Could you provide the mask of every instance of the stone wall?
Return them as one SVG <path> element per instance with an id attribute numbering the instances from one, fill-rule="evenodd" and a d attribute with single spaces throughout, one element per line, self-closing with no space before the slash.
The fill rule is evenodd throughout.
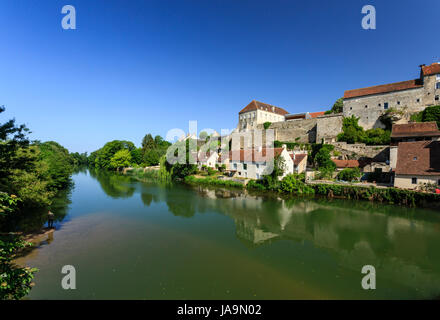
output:
<path id="1" fill-rule="evenodd" d="M 389 160 L 389 146 L 368 146 L 362 143 L 354 144 L 348 144 L 345 142 L 336 142 L 331 144 L 335 146 L 335 151 L 338 151 L 345 158 L 357 159 L 362 158 L 371 158 L 378 162 L 384 162 Z"/>
<path id="2" fill-rule="evenodd" d="M 342 132 L 343 116 L 342 114 L 334 114 L 332 115 L 328 115 L 322 116 L 317 118 L 317 125 L 316 142 L 320 144 L 323 139 L 325 143 L 336 142 L 336 138 L 338 134 Z"/>
<path id="3" fill-rule="evenodd" d="M 425 94 L 425 90 L 422 86 L 421 88 L 412 89 L 388 93 L 371 95 L 367 96 L 352 98 L 348 99 L 344 99 L 343 110 L 343 114 L 345 117 L 349 117 L 353 115 L 360 118 L 358 123 L 366 130 L 373 128 L 385 128 L 384 124 L 379 120 L 380 116 L 388 110 L 392 108 L 400 111 L 404 114 L 404 118 L 408 119 L 411 114 L 422 111 L 425 107 L 424 100 Z M 386 109 L 385 103 L 388 103 L 388 108 Z"/>
<path id="4" fill-rule="evenodd" d="M 314 143 L 316 140 L 316 133 L 317 119 L 299 119 L 297 120 L 292 120 L 272 123 L 269 128 L 275 130 L 275 140 L 286 142 L 311 143 Z M 263 129 L 263 125 L 258 125 L 257 128 L 261 130 Z"/>

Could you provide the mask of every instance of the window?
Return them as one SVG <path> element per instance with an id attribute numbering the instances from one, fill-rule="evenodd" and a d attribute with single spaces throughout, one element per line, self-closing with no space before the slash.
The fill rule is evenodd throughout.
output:
<path id="1" fill-rule="evenodd" d="M 415 100 L 417 101 L 418 104 L 420 101 L 420 99 Z"/>
<path id="2" fill-rule="evenodd" d="M 385 110 L 388 109 L 388 102 L 385 102 L 384 104 L 384 108 Z"/>
<path id="3" fill-rule="evenodd" d="M 247 164 L 243 164 L 243 169 L 246 170 L 247 170 Z"/>
<path id="4" fill-rule="evenodd" d="M 435 98 L 436 101 L 439 101 L 440 100 L 439 95 L 436 95 Z"/>
<path id="5" fill-rule="evenodd" d="M 365 108 L 368 108 L 368 105 L 365 105 Z"/>
<path id="6" fill-rule="evenodd" d="M 413 157 L 413 161 L 416 161 L 417 159 L 417 157 Z"/>
<path id="7" fill-rule="evenodd" d="M 437 80 L 440 80 L 440 74 L 437 74 L 436 77 Z"/>
<path id="8" fill-rule="evenodd" d="M 381 104 L 381 103 L 379 103 L 378 105 L 380 108 Z"/>
<path id="9" fill-rule="evenodd" d="M 259 169 L 259 164 L 256 164 L 256 168 Z"/>
<path id="10" fill-rule="evenodd" d="M 352 107 L 350 107 L 350 110 L 352 110 Z"/>
<path id="11" fill-rule="evenodd" d="M 417 178 L 413 177 L 412 180 L 412 184 L 417 184 Z"/>
<path id="12" fill-rule="evenodd" d="M 234 169 L 237 169 L 237 163 L 234 163 Z"/>
<path id="13" fill-rule="evenodd" d="M 439 179 L 437 184 L 440 186 L 440 179 Z"/>
<path id="14" fill-rule="evenodd" d="M 440 82 L 437 82 L 436 85 L 436 89 L 440 89 Z"/>
<path id="15" fill-rule="evenodd" d="M 397 104 L 400 105 L 400 101 L 397 101 Z"/>

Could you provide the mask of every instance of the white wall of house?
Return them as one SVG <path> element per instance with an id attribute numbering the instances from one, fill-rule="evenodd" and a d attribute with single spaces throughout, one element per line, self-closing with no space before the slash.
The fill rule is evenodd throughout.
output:
<path id="1" fill-rule="evenodd" d="M 431 184 L 435 184 L 439 185 L 440 183 L 440 175 L 431 176 L 415 175 L 402 175 L 396 174 L 395 177 L 394 182 L 394 186 L 399 188 L 410 189 L 415 189 L 420 186 L 420 184 L 428 183 Z M 413 179 L 417 179 L 415 180 L 413 182 Z"/>
<path id="2" fill-rule="evenodd" d="M 218 158 L 219 156 L 217 152 L 212 152 L 208 158 L 203 160 L 204 161 L 199 161 L 199 167 L 205 165 L 208 167 L 215 168 L 216 164 L 217 164 Z"/>
<path id="3" fill-rule="evenodd" d="M 254 179 L 261 179 L 265 175 L 269 175 L 272 171 L 273 165 L 272 160 L 265 162 L 255 162 L 247 161 L 243 162 L 232 160 L 230 163 L 230 170 L 237 171 L 237 176 L 240 177 Z M 284 149 L 281 154 L 281 156 L 285 161 L 285 165 L 286 167 L 284 173 L 280 178 L 281 179 L 288 174 L 293 173 L 294 167 L 293 161 L 288 153 L 286 149 Z"/>
<path id="4" fill-rule="evenodd" d="M 257 125 L 267 122 L 280 122 L 285 121 L 284 115 L 280 115 L 276 113 L 270 111 L 260 110 L 253 110 L 239 114 L 239 130 L 245 129 L 249 129 L 256 128 Z M 267 110 L 271 110 L 270 108 Z"/>

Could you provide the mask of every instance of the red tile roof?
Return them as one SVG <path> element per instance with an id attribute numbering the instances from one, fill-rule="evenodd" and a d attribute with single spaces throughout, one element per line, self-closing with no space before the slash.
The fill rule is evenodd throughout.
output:
<path id="1" fill-rule="evenodd" d="M 242 150 L 244 149 L 230 151 L 227 159 L 231 161 L 235 161 L 258 162 L 264 162 L 272 159 L 276 156 L 280 155 L 284 148 L 262 148 L 260 152 L 256 149 L 252 149 Z M 226 158 L 222 158 L 222 162 L 226 160 Z"/>
<path id="2" fill-rule="evenodd" d="M 399 142 L 398 147 L 397 162 L 395 172 L 396 174 L 409 175 L 440 175 L 440 141 L 417 141 L 415 142 Z"/>
<path id="3" fill-rule="evenodd" d="M 360 168 L 364 167 L 366 163 L 356 160 L 344 160 L 332 159 L 332 160 L 336 165 L 337 168 Z"/>
<path id="4" fill-rule="evenodd" d="M 326 113 L 323 111 L 321 112 L 314 112 L 310 113 L 311 117 L 314 118 L 321 116 L 322 116 Z"/>
<path id="5" fill-rule="evenodd" d="M 434 63 L 428 66 L 423 66 L 422 68 L 422 72 L 424 76 L 432 75 L 436 74 L 440 74 L 440 63 Z"/>
<path id="6" fill-rule="evenodd" d="M 413 137 L 427 137 L 440 136 L 440 132 L 436 122 L 421 122 L 419 123 L 413 122 L 406 124 L 394 124 L 392 128 L 392 132 L 391 136 L 392 138 Z"/>
<path id="7" fill-rule="evenodd" d="M 357 97 L 370 95 L 384 93 L 419 88 L 424 87 L 419 79 L 414 79 L 416 80 L 412 80 L 394 83 L 388 84 L 369 87 L 345 91 L 344 95 L 344 99 L 347 99 Z"/>
<path id="8" fill-rule="evenodd" d="M 262 110 L 282 115 L 288 114 L 289 113 L 285 110 L 281 108 L 264 103 L 254 100 L 253 101 L 240 111 L 239 114 L 250 111 L 257 110 Z"/>

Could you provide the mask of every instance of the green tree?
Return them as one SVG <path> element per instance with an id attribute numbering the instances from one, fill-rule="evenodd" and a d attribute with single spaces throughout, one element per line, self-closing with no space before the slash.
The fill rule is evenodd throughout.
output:
<path id="1" fill-rule="evenodd" d="M 263 125 L 265 130 L 269 129 L 269 127 L 270 127 L 272 123 L 270 122 L 265 122 Z"/>
<path id="2" fill-rule="evenodd" d="M 131 166 L 132 162 L 132 157 L 130 151 L 127 149 L 123 149 L 118 151 L 113 155 L 113 156 L 110 161 L 110 168 L 115 169 L 123 167 L 127 167 Z"/>
<path id="3" fill-rule="evenodd" d="M 95 156 L 95 166 L 98 168 L 107 169 L 111 169 L 110 162 L 111 158 L 119 151 L 125 149 L 131 152 L 136 148 L 133 143 L 129 141 L 113 140 L 113 141 L 106 143 L 102 148 L 98 150 Z"/>
<path id="4" fill-rule="evenodd" d="M 343 111 L 343 98 L 339 98 L 334 104 L 331 109 L 332 110 L 327 111 L 326 114 L 331 114 L 342 113 Z"/>
<path id="5" fill-rule="evenodd" d="M 20 299 L 28 294 L 33 285 L 32 281 L 36 272 L 39 271 L 35 268 L 21 267 L 12 262 L 18 251 L 26 247 L 32 245 L 24 241 L 15 235 L 9 234 L 0 236 L 0 300 Z"/>

